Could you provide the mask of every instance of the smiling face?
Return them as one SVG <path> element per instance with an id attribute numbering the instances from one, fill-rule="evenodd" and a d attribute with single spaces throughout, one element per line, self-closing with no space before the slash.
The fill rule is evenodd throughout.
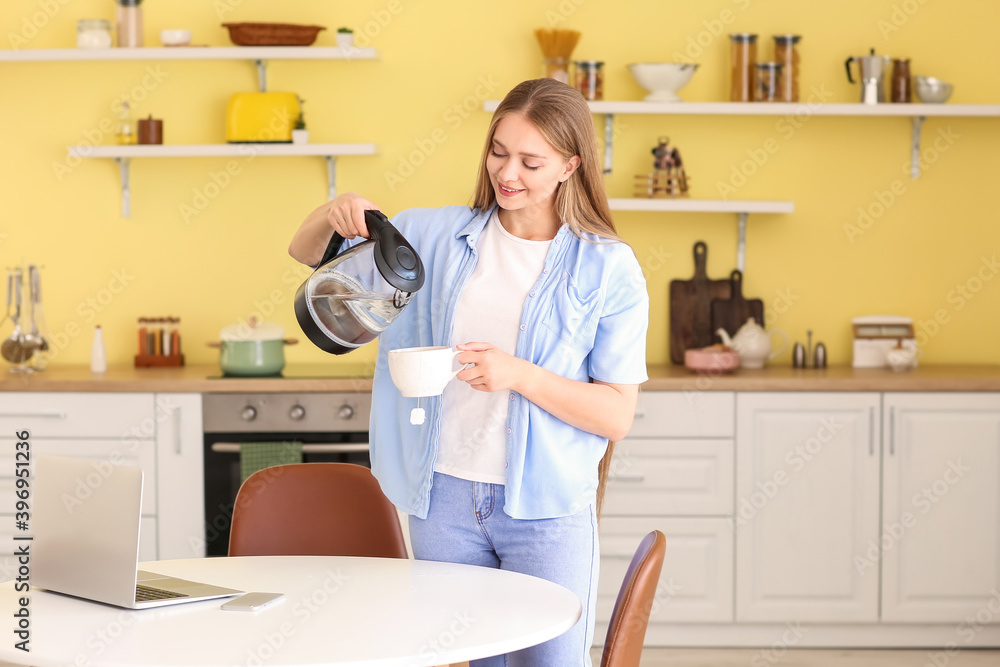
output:
<path id="1" fill-rule="evenodd" d="M 522 115 L 514 114 L 505 117 L 497 124 L 489 154 L 486 159 L 486 168 L 500 207 L 522 219 L 543 219 L 550 222 L 554 217 L 555 194 L 559 184 L 567 180 L 580 164 L 580 158 L 574 155 L 568 160 L 556 151 L 533 124 Z"/>

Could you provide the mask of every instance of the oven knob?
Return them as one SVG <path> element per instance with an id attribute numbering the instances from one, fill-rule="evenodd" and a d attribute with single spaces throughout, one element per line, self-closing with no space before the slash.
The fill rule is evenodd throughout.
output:
<path id="1" fill-rule="evenodd" d="M 344 404 L 346 405 L 341 406 L 338 412 L 338 417 L 343 420 L 351 419 L 354 415 L 354 409 L 352 406 Z"/>
<path id="2" fill-rule="evenodd" d="M 305 416 L 306 412 L 304 408 L 300 405 L 294 405 L 289 412 L 289 417 L 293 420 L 302 420 Z"/>
<path id="3" fill-rule="evenodd" d="M 244 407 L 241 413 L 241 418 L 245 421 L 252 421 L 256 418 L 257 414 L 257 410 L 252 406 L 248 405 Z"/>

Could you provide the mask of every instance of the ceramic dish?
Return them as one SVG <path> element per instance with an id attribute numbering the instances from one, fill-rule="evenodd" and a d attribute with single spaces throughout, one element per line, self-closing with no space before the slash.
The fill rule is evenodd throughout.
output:
<path id="1" fill-rule="evenodd" d="M 705 348 L 689 349 L 685 351 L 685 366 L 692 371 L 712 373 L 730 373 L 739 367 L 739 355 L 732 348 L 722 345 L 714 345 Z"/>

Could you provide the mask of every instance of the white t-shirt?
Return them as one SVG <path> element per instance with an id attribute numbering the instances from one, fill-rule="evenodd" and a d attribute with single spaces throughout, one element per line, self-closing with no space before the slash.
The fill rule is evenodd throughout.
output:
<path id="1" fill-rule="evenodd" d="M 473 342 L 489 343 L 509 354 L 514 355 L 524 300 L 540 275 L 551 241 L 535 241 L 518 238 L 504 229 L 495 210 L 477 242 L 478 262 L 457 304 L 451 345 Z M 465 382 L 456 380 L 448 383 L 443 393 L 440 447 L 434 470 L 467 480 L 503 484 L 506 480 L 506 426 L 510 391 L 487 392 L 476 390 Z"/>

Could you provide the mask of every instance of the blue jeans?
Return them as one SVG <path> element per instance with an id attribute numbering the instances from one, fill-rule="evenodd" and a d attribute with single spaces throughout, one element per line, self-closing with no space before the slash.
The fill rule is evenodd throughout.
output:
<path id="1" fill-rule="evenodd" d="M 572 516 L 549 519 L 525 520 L 511 518 L 503 512 L 505 486 L 461 479 L 440 473 L 434 473 L 428 518 L 423 520 L 411 515 L 408 520 L 413 556 L 418 559 L 462 563 L 503 569 L 531 575 L 557 583 L 572 591 L 580 598 L 583 608 L 581 618 L 569 631 L 545 643 L 505 655 L 471 661 L 470 667 L 591 667 L 589 651 L 593 638 L 599 562 L 597 522 L 593 506 Z"/>

